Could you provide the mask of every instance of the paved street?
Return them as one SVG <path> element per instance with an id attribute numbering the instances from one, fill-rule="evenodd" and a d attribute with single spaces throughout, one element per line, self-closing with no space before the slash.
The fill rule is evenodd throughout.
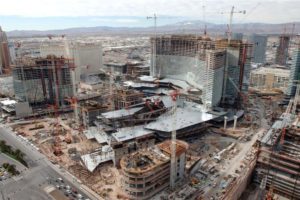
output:
<path id="1" fill-rule="evenodd" d="M 57 183 L 53 180 L 55 180 L 60 177 L 64 179 L 64 184 L 76 189 L 79 193 L 84 194 L 80 189 L 80 185 L 76 181 L 75 179 L 68 174 L 62 169 L 60 169 L 49 162 L 45 156 L 37 151 L 34 147 L 28 144 L 20 138 L 14 134 L 6 127 L 0 126 L 0 139 L 5 141 L 14 148 L 18 148 L 19 149 L 26 154 L 25 161 L 30 165 L 29 169 L 23 171 L 19 177 L 13 178 L 0 182 L 0 199 L 19 200 L 48 200 L 52 199 L 44 190 L 45 187 L 51 185 L 56 186 Z M 49 177 L 53 182 L 49 183 Z M 96 198 L 88 197 L 91 199 L 95 199 Z M 82 195 L 86 197 L 88 195 Z"/>

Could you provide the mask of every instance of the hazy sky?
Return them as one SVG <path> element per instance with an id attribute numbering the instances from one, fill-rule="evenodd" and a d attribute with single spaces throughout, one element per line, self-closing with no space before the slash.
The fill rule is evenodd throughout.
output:
<path id="1" fill-rule="evenodd" d="M 156 14 L 161 17 L 158 21 L 158 25 L 162 25 L 175 22 L 189 20 L 205 20 L 209 22 L 228 24 L 228 13 L 222 15 L 221 12 L 229 12 L 232 6 L 237 10 L 247 10 L 247 15 L 235 14 L 233 22 L 236 23 L 255 22 L 280 23 L 300 21 L 300 0 L 110 0 L 1 0 L 0 13 L 0 23 L 4 30 L 25 29 L 32 29 L 41 30 L 66 28 L 70 27 L 95 26 L 150 26 L 154 23 L 150 20 L 145 20 L 146 16 Z"/>

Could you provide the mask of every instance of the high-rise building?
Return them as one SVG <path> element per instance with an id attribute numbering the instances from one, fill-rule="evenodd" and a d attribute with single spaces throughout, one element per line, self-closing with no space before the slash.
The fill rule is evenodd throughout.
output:
<path id="1" fill-rule="evenodd" d="M 157 77 L 163 77 L 185 81 L 196 88 L 202 90 L 202 99 L 207 108 L 217 105 L 220 101 L 222 94 L 222 90 L 221 86 L 223 81 L 224 74 L 225 52 L 224 50 L 214 50 L 213 43 L 209 38 L 203 38 L 190 35 L 175 35 L 168 37 L 159 37 L 151 39 L 152 47 L 152 64 L 150 70 L 150 75 Z"/>
<path id="2" fill-rule="evenodd" d="M 224 73 L 223 92 L 222 97 L 225 99 L 230 99 L 234 100 L 238 95 L 239 91 L 246 93 L 248 89 L 251 66 L 250 64 L 252 52 L 252 44 L 244 43 L 240 40 L 231 40 L 229 48 L 227 39 L 220 39 L 215 41 L 215 48 L 217 49 L 226 50 L 227 54 L 226 57 L 228 65 L 227 70 L 225 65 Z"/>
<path id="3" fill-rule="evenodd" d="M 285 35 L 281 35 L 279 38 L 279 44 L 277 48 L 276 53 L 275 63 L 281 65 L 285 65 L 287 63 L 288 55 L 288 49 L 290 40 L 290 36 Z"/>
<path id="4" fill-rule="evenodd" d="M 10 60 L 11 64 L 15 65 L 16 63 L 16 55 L 15 44 L 11 43 L 8 44 L 8 45 L 10 56 Z"/>
<path id="5" fill-rule="evenodd" d="M 9 73 L 10 61 L 10 57 L 8 45 L 7 37 L 5 32 L 3 31 L 2 30 L 1 25 L 0 28 L 0 68 L 1 72 L 5 73 Z"/>
<path id="6" fill-rule="evenodd" d="M 80 42 L 76 43 L 69 44 L 69 50 L 68 48 L 70 58 L 74 59 L 76 77 L 76 81 L 79 82 L 81 76 L 93 75 L 94 74 L 99 73 L 100 69 L 103 67 L 102 54 L 102 45 L 99 43 L 78 43 Z M 45 57 L 49 55 L 54 55 L 58 57 L 64 56 L 62 57 L 68 57 L 67 55 L 67 50 L 64 45 L 47 45 L 45 44 L 40 47 L 40 51 L 41 57 Z"/>
<path id="7" fill-rule="evenodd" d="M 289 79 L 288 88 L 286 94 L 290 96 L 294 96 L 295 95 L 297 82 L 295 82 L 300 80 L 300 35 L 298 35 L 296 39 L 296 41 L 297 45 L 293 53 L 292 60 L 292 64 L 290 70 L 290 75 Z"/>
<path id="8" fill-rule="evenodd" d="M 253 43 L 253 47 L 252 62 L 259 63 L 264 63 L 265 61 L 265 57 L 267 42 L 268 37 L 266 36 L 255 34 L 251 34 L 248 39 L 249 44 L 250 43 Z"/>
<path id="9" fill-rule="evenodd" d="M 207 109 L 219 104 L 222 97 L 234 100 L 238 95 L 238 91 L 247 92 L 249 83 L 250 69 L 250 64 L 252 52 L 252 44 L 244 43 L 240 40 L 232 40 L 229 49 L 228 46 L 228 39 L 222 39 L 213 41 L 209 38 L 203 38 L 190 35 L 175 35 L 168 37 L 163 37 L 151 38 L 152 52 L 150 75 L 157 77 L 164 77 L 172 79 L 176 79 L 185 81 L 194 87 L 202 91 L 201 98 Z M 228 60 L 228 67 L 225 74 L 225 63 L 226 57 Z M 227 79 L 229 75 L 230 80 Z"/>
<path id="10" fill-rule="evenodd" d="M 18 66 L 12 67 L 13 85 L 16 98 L 20 100 L 25 101 L 32 105 L 37 105 L 44 106 L 48 104 L 56 105 L 56 98 L 58 98 L 58 106 L 63 106 L 65 103 L 65 97 L 73 97 L 72 83 L 71 74 L 71 70 L 74 66 L 73 61 L 69 59 L 59 58 L 48 56 L 47 58 L 35 59 L 31 59 L 18 64 Z"/>
<path id="11" fill-rule="evenodd" d="M 231 39 L 236 40 L 241 40 L 242 42 L 243 38 L 243 33 L 234 33 L 233 32 L 232 37 Z"/>

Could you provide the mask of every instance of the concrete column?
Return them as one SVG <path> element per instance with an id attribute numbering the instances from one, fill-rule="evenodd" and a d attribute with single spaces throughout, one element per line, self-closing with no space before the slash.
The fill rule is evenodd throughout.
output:
<path id="1" fill-rule="evenodd" d="M 237 119 L 238 118 L 235 114 L 234 119 L 234 125 L 233 129 L 235 130 L 236 129 Z"/>
<path id="2" fill-rule="evenodd" d="M 228 117 L 226 116 L 224 116 L 224 132 L 226 130 Z"/>

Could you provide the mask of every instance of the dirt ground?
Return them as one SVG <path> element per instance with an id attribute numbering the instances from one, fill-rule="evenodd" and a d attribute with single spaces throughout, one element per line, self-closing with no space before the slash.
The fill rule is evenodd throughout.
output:
<path id="1" fill-rule="evenodd" d="M 100 149 L 101 145 L 97 141 L 89 140 L 76 128 L 72 128 L 72 124 L 67 120 L 58 119 L 59 125 L 56 125 L 57 119 L 49 118 L 45 121 L 36 123 L 23 125 L 18 125 L 14 127 L 14 130 L 20 133 L 36 146 L 44 154 L 53 162 L 57 162 L 62 167 L 68 171 L 101 196 L 106 199 L 118 199 L 117 195 L 122 193 L 120 182 L 120 175 L 118 169 L 114 167 L 112 163 L 101 164 L 93 173 L 89 172 L 80 162 L 80 156 L 92 152 L 96 149 Z M 55 156 L 54 151 L 60 146 L 62 153 L 60 156 Z M 71 138 L 71 143 L 69 144 L 65 143 L 65 138 Z M 34 130 L 30 130 L 42 125 L 44 127 Z M 58 145 L 56 144 L 60 141 Z"/>

